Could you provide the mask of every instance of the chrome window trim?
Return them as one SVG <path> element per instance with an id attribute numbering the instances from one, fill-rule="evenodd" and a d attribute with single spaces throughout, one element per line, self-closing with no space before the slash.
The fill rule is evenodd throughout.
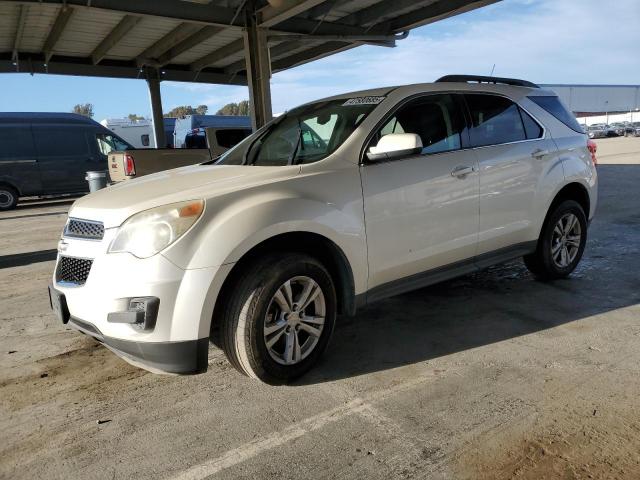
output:
<path id="1" fill-rule="evenodd" d="M 538 141 L 547 139 L 547 129 L 543 123 L 534 115 L 517 101 L 507 95 L 495 92 L 481 91 L 448 90 L 419 93 L 405 98 L 392 107 L 381 119 L 367 136 L 364 142 L 361 151 L 359 166 L 363 166 L 400 161 L 422 157 L 474 150 L 505 145 L 513 145 L 522 143 Z M 366 151 L 373 137 L 391 116 L 400 108 L 405 104 L 414 99 L 426 96 L 442 94 L 459 94 L 463 95 L 468 94 L 477 94 L 498 96 L 505 98 L 513 103 L 529 115 L 542 129 L 542 135 L 534 139 L 526 139 L 509 142 L 478 146 L 472 146 L 444 151 L 442 152 L 422 153 L 397 159 L 389 159 L 384 161 L 366 162 Z M 462 111 L 466 123 L 466 116 Z"/>

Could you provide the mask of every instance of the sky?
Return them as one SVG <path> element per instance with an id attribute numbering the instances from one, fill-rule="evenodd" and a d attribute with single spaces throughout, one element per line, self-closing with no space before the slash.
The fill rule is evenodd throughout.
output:
<path id="1" fill-rule="evenodd" d="M 363 46 L 272 75 L 272 101 L 274 113 L 279 113 L 305 102 L 340 93 L 369 88 L 432 81 L 443 75 L 451 73 L 489 75 L 494 68 L 494 75 L 521 78 L 544 84 L 640 84 L 640 0 L 504 0 L 489 6 L 413 30 L 408 38 L 397 42 L 397 48 Z M 131 113 L 150 117 L 150 108 L 146 81 L 13 73 L 0 75 L 0 111 L 70 111 L 76 103 L 93 103 L 94 119 L 121 118 Z M 248 99 L 247 87 L 174 82 L 163 82 L 161 88 L 164 111 L 179 105 L 207 105 L 211 114 L 227 103 Z"/>

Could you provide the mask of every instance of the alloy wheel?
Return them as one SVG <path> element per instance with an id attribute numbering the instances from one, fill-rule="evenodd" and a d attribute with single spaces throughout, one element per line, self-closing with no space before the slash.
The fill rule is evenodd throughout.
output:
<path id="1" fill-rule="evenodd" d="M 325 298 L 321 288 L 315 280 L 306 276 L 297 276 L 288 280 L 278 288 L 271 300 L 265 317 L 263 332 L 266 347 L 272 359 L 282 365 L 294 365 L 305 359 L 316 348 L 324 327 L 326 311 Z"/>
<path id="2" fill-rule="evenodd" d="M 575 259 L 579 251 L 581 241 L 582 233 L 580 222 L 576 215 L 572 213 L 567 213 L 560 218 L 553 230 L 551 244 L 551 256 L 555 265 L 562 269 L 567 268 Z"/>

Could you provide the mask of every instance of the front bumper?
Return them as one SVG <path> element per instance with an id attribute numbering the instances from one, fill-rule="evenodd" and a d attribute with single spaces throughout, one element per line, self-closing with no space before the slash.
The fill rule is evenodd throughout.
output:
<path id="1" fill-rule="evenodd" d="M 127 253 L 108 254 L 107 249 L 115 232 L 106 229 L 104 239 L 100 241 L 64 238 L 61 255 L 92 260 L 91 268 L 84 284 L 76 285 L 56 281 L 55 272 L 52 286 L 57 293 L 63 295 L 70 326 L 93 337 L 131 363 L 153 371 L 158 370 L 174 373 L 191 373 L 205 370 L 207 363 L 207 351 L 214 305 L 222 282 L 232 265 L 195 269 L 181 269 L 161 254 L 145 259 L 139 259 Z M 139 297 L 159 299 L 159 305 L 152 328 L 145 328 L 122 321 L 122 315 L 113 315 L 128 311 L 131 300 Z"/>
<path id="2" fill-rule="evenodd" d="M 185 374 L 203 372 L 207 370 L 209 338 L 203 338 L 196 340 L 173 342 L 138 342 L 105 336 L 94 326 L 87 322 L 71 317 L 68 324 L 75 329 L 92 337 L 106 346 L 116 354 L 130 363 L 148 370 L 169 373 Z"/>

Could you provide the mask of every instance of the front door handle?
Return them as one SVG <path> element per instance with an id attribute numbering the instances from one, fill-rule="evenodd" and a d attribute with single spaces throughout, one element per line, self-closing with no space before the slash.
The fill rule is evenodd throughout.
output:
<path id="1" fill-rule="evenodd" d="M 547 150 L 541 149 L 537 149 L 532 152 L 531 151 L 531 156 L 535 158 L 541 158 L 544 156 L 549 154 L 549 151 Z"/>
<path id="2" fill-rule="evenodd" d="M 460 178 L 464 178 L 465 176 L 474 172 L 474 168 L 471 166 L 457 166 L 452 170 L 451 175 L 454 177 Z"/>

